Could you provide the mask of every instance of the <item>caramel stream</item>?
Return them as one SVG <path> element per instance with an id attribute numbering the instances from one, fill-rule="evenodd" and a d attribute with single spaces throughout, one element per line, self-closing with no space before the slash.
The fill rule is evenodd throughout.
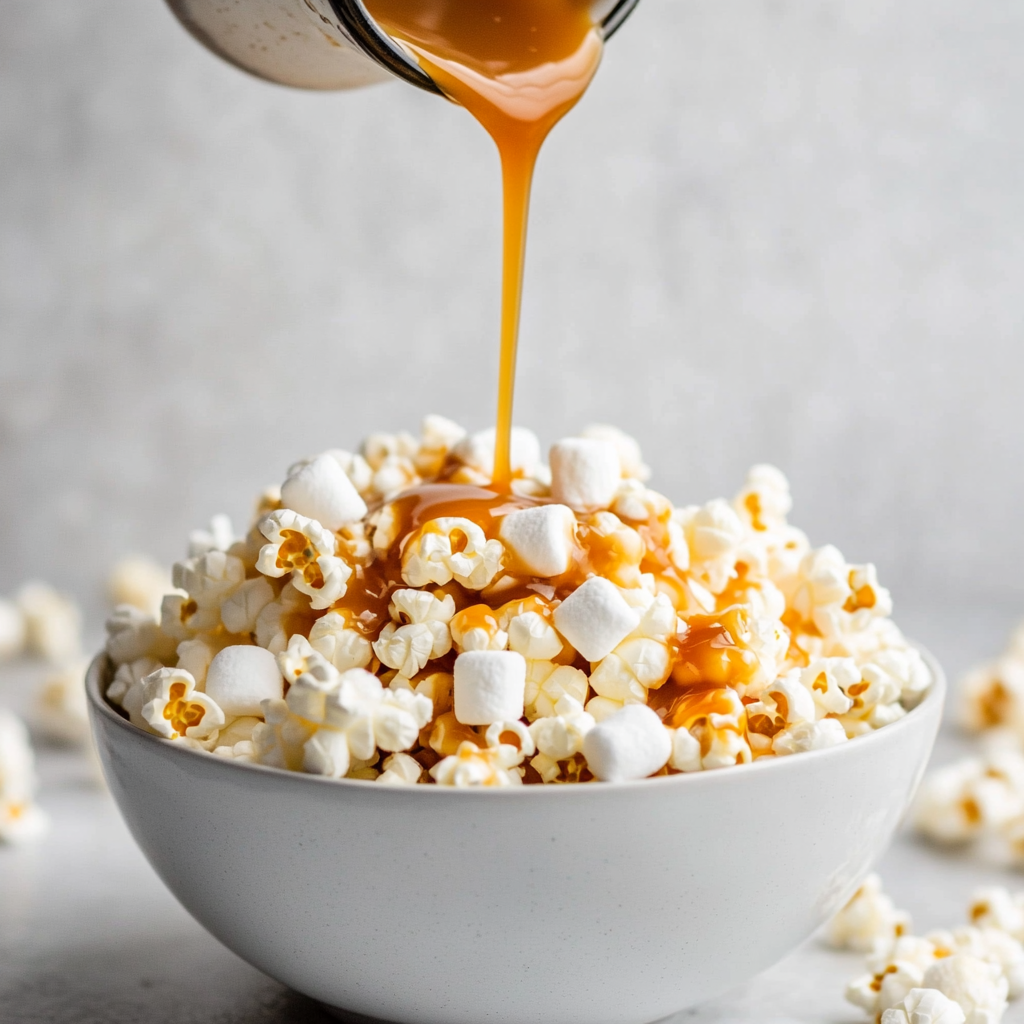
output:
<path id="1" fill-rule="evenodd" d="M 604 44 L 591 13 L 591 0 L 366 0 L 367 11 L 388 34 L 406 46 L 439 87 L 451 98 L 466 108 L 485 128 L 498 146 L 502 167 L 504 199 L 504 239 L 500 369 L 493 485 L 499 491 L 508 490 L 512 477 L 510 450 L 515 373 L 530 192 L 534 169 L 541 146 L 553 126 L 578 102 L 597 70 Z"/>

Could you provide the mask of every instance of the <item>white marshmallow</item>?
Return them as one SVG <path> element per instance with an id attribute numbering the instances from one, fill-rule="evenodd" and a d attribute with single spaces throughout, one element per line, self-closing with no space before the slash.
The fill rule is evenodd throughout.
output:
<path id="1" fill-rule="evenodd" d="M 337 460 L 331 454 L 323 454 L 296 470 L 282 485 L 281 494 L 282 502 L 285 507 L 317 521 L 329 530 L 335 531 L 345 524 L 362 519 L 366 515 L 367 506 Z"/>
<path id="2" fill-rule="evenodd" d="M 583 752 L 590 770 L 599 780 L 613 782 L 645 778 L 658 771 L 667 763 L 672 752 L 672 737 L 655 712 L 645 705 L 628 705 L 598 724 L 588 732 L 583 741 Z"/>
<path id="3" fill-rule="evenodd" d="M 546 578 L 561 575 L 569 569 L 576 520 L 572 510 L 564 505 L 544 505 L 511 512 L 501 520 L 498 537 L 513 554 L 520 568 L 532 575 Z"/>
<path id="4" fill-rule="evenodd" d="M 520 654 L 504 651 L 473 651 L 460 654 L 454 663 L 454 708 L 456 719 L 464 725 L 489 725 L 495 722 L 518 720 L 524 713 L 526 662 Z"/>
<path id="5" fill-rule="evenodd" d="M 207 672 L 206 693 L 218 704 L 228 717 L 243 716 L 262 716 L 261 701 L 283 699 L 283 679 L 275 657 L 271 652 L 257 646 L 239 645 L 225 648 L 214 657 Z"/>
<path id="6" fill-rule="evenodd" d="M 619 643 L 639 625 L 641 614 L 627 603 L 616 586 L 604 578 L 595 576 L 585 582 L 556 608 L 553 614 L 554 626 L 584 658 L 591 662 L 601 661 L 617 647 Z"/>
<path id="7" fill-rule="evenodd" d="M 550 462 L 552 475 L 551 492 L 555 500 L 581 512 L 590 512 L 608 508 L 612 504 L 621 481 L 621 472 L 618 454 L 614 446 L 604 441 L 585 438 L 570 438 L 555 443 L 550 450 Z"/>

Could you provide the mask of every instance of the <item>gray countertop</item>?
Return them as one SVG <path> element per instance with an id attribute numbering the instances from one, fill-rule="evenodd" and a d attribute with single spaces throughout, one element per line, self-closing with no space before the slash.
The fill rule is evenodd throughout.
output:
<path id="1" fill-rule="evenodd" d="M 53 819 L 53 829 L 38 845 L 0 850 L 0 1024 L 279 1024 L 329 1019 L 310 1001 L 283 988 L 228 952 L 183 911 L 152 871 L 130 837 L 110 797 L 94 782 L 93 767 L 82 753 L 41 747 L 42 803 Z M 681 1013 L 676 1020 L 702 1024 L 853 1024 L 865 1019 L 842 999 L 843 985 L 861 969 L 860 956 L 834 953 L 812 940 L 780 964 L 715 1002 Z M 976 885 L 997 883 L 1024 887 L 1024 879 L 928 848 L 903 833 L 879 867 L 887 886 L 899 905 L 909 909 L 920 929 L 962 923 L 966 901 Z M 975 658 L 998 649 L 1013 616 L 1007 609 L 974 609 L 962 615 L 915 613 L 901 615 L 902 625 L 932 648 L 954 676 Z M 30 671 L 15 668 L 0 674 L 0 703 L 24 708 Z M 935 758 L 945 760 L 963 748 L 963 740 L 951 732 L 941 738 Z M 1024 1003 L 1010 1009 L 1006 1021 L 1024 1021 Z"/>

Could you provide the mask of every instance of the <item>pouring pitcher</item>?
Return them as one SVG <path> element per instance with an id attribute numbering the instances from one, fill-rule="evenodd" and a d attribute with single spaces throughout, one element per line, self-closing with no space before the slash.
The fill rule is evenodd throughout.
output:
<path id="1" fill-rule="evenodd" d="M 228 62 L 263 79 L 285 85 L 316 90 L 338 90 L 354 88 L 397 78 L 438 95 L 442 91 L 411 55 L 376 24 L 361 0 L 166 0 L 174 13 L 195 39 Z M 593 12 L 607 40 L 635 8 L 639 0 L 595 0 Z"/>

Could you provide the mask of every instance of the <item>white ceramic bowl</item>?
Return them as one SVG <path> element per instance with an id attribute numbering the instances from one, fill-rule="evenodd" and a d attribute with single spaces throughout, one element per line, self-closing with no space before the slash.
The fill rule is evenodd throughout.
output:
<path id="1" fill-rule="evenodd" d="M 226 946 L 263 972 L 333 1008 L 409 1024 L 647 1024 L 736 986 L 785 956 L 843 904 L 888 845 L 924 771 L 940 720 L 945 687 L 940 668 L 929 658 L 935 684 L 922 704 L 900 722 L 836 748 L 706 773 L 626 783 L 474 791 L 432 787 L 404 788 L 322 778 L 227 762 L 164 742 L 129 725 L 100 696 L 110 668 L 104 655 L 91 666 L 88 684 L 93 729 L 110 787 L 135 838 L 157 872 L 189 912 Z"/>

